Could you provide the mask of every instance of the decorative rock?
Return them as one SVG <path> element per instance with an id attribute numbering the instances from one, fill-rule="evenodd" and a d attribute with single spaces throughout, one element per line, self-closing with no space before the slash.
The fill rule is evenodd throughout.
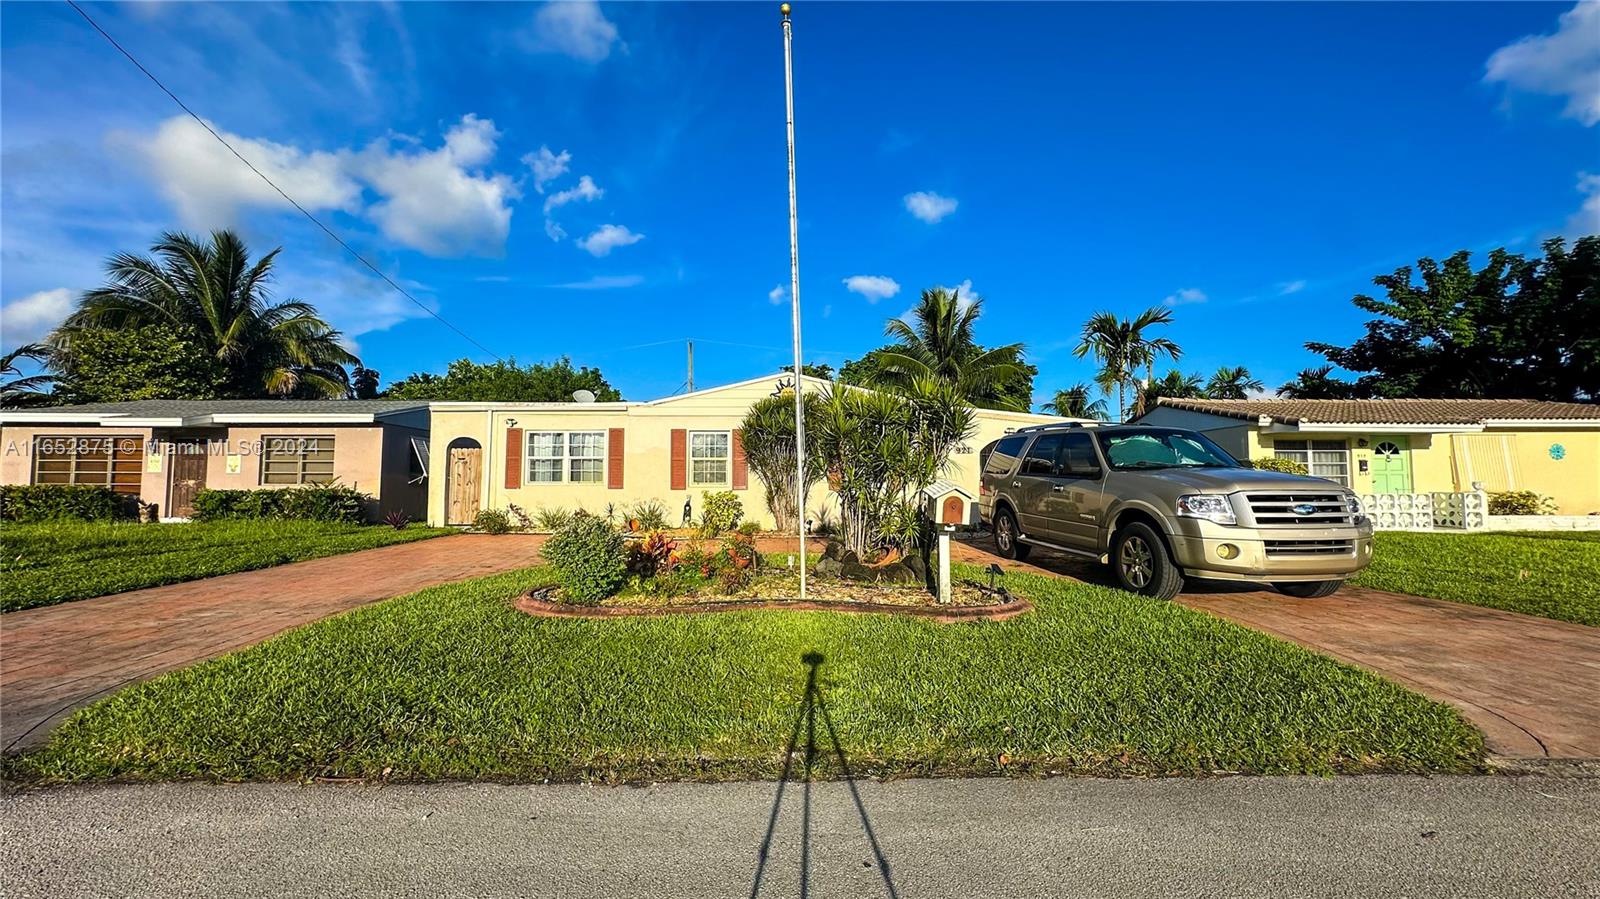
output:
<path id="1" fill-rule="evenodd" d="M 831 577 L 840 575 L 843 566 L 836 559 L 825 557 L 817 562 L 814 568 L 815 573 L 820 576 L 827 576 Z"/>
<path id="2" fill-rule="evenodd" d="M 900 562 L 875 569 L 876 579 L 879 583 L 893 584 L 919 584 L 923 582 L 923 578 L 904 562 Z"/>

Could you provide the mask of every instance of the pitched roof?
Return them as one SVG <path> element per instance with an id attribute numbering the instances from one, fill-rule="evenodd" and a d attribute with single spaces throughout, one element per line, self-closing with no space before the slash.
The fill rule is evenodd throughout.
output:
<path id="1" fill-rule="evenodd" d="M 1244 400 L 1183 399 L 1162 397 L 1157 401 L 1159 406 L 1249 420 L 1265 415 L 1282 424 L 1479 425 L 1492 421 L 1562 421 L 1585 422 L 1600 421 L 1600 405 L 1512 399 L 1405 399 L 1315 400 L 1274 399 Z"/>

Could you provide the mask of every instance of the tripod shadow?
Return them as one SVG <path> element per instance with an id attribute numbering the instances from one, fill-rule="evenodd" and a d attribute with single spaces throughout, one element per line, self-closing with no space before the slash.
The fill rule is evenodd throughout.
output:
<path id="1" fill-rule="evenodd" d="M 797 748 L 802 749 L 800 864 L 799 899 L 808 899 L 810 886 L 811 852 L 812 786 L 819 753 L 817 726 L 819 713 L 835 761 L 847 787 L 889 899 L 899 899 L 889 864 L 870 821 L 817 681 L 818 668 L 825 659 L 821 654 L 813 651 L 800 657 L 808 668 L 804 696 L 787 744 L 784 765 L 759 853 L 759 859 L 749 899 L 757 899 L 767 872 L 773 842 L 786 789 L 794 776 L 794 762 Z"/>

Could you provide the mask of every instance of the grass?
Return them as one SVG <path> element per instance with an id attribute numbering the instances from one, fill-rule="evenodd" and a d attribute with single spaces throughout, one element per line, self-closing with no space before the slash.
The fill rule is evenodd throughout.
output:
<path id="1" fill-rule="evenodd" d="M 314 522 L 261 520 L 162 524 L 58 522 L 3 525 L 0 529 L 0 611 L 9 612 L 136 589 L 203 578 L 441 535 L 451 531 L 414 525 L 398 531 L 386 525 L 372 526 Z"/>
<path id="2" fill-rule="evenodd" d="M 1360 670 L 1181 606 L 1053 578 L 1012 574 L 1005 583 L 1036 601 L 1037 611 L 1008 621 L 943 624 L 896 617 L 825 612 L 741 612 L 626 620 L 543 619 L 526 616 L 509 605 L 521 591 L 549 581 L 547 569 L 530 569 L 426 590 L 306 626 L 247 650 L 135 686 L 74 714 L 39 752 L 6 761 L 7 776 L 31 782 L 194 779 L 593 780 L 721 779 L 778 776 L 804 692 L 807 653 L 821 654 L 820 691 L 853 773 L 874 775 L 1456 772 L 1482 768 L 1483 738 L 1453 710 Z"/>
<path id="3" fill-rule="evenodd" d="M 1418 532 L 1379 532 L 1372 565 L 1351 582 L 1362 586 L 1401 593 L 1449 600 L 1600 627 L 1600 532 L 1532 532 L 1453 534 Z"/>

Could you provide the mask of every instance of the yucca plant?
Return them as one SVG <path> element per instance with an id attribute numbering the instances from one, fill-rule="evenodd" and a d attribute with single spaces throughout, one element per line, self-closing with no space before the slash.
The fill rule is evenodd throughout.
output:
<path id="1" fill-rule="evenodd" d="M 792 396 L 766 397 L 753 404 L 742 422 L 742 443 L 749 467 L 765 485 L 769 509 L 780 532 L 791 532 L 796 528 L 803 503 L 796 489 L 797 461 L 797 444 L 795 436 L 795 403 Z M 825 476 L 825 468 L 817 452 L 812 434 L 816 425 L 817 394 L 805 394 L 803 402 L 806 410 L 807 446 L 807 461 L 803 491 L 806 495 Z"/>

